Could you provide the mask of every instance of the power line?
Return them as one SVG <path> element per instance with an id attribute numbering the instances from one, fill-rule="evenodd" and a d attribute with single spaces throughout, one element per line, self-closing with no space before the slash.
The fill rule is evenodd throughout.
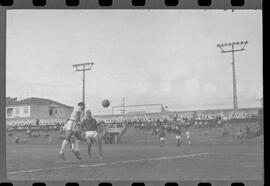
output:
<path id="1" fill-rule="evenodd" d="M 223 53 L 232 53 L 232 62 L 233 80 L 233 101 L 234 109 L 236 109 L 238 108 L 237 103 L 237 90 L 236 83 L 235 66 L 235 58 L 234 54 L 235 52 L 239 52 L 245 50 L 245 47 L 248 43 L 248 41 L 243 42 L 242 40 L 241 42 L 237 42 L 227 43 L 217 44 L 217 47 L 220 48 L 222 54 Z M 240 48 L 239 49 L 235 49 L 235 46 L 240 46 Z M 231 49 L 227 50 L 226 50 L 224 49 L 228 47 Z"/>
<path id="2" fill-rule="evenodd" d="M 122 114 L 126 113 L 127 109 L 126 111 L 126 108 L 135 107 L 150 106 L 160 106 L 160 110 L 161 112 L 165 112 L 166 110 L 167 108 L 168 110 L 168 106 L 164 106 L 163 104 L 141 104 L 131 105 L 127 105 L 125 104 L 125 100 L 123 97 L 123 101 L 122 104 L 121 104 L 118 106 L 112 106 L 112 114 L 114 114 L 114 109 L 119 108 L 123 108 L 121 109 L 120 110 Z"/>

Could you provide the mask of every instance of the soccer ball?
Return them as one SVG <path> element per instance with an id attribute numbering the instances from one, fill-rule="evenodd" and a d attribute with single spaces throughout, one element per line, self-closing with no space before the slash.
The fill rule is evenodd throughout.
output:
<path id="1" fill-rule="evenodd" d="M 106 99 L 102 101 L 102 106 L 106 108 L 110 106 L 110 104 L 109 100 Z"/>

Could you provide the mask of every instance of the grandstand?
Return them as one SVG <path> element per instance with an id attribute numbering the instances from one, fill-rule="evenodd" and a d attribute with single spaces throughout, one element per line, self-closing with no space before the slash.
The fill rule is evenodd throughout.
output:
<path id="1" fill-rule="evenodd" d="M 167 118 L 168 119 L 172 119 L 176 113 L 180 118 L 190 118 L 194 117 L 194 115 L 203 119 L 207 119 L 214 118 L 218 116 L 220 116 L 224 118 L 239 118 L 237 119 L 246 118 L 251 118 L 256 117 L 257 113 L 260 108 L 240 108 L 236 110 L 232 109 L 224 109 L 208 110 L 204 110 L 182 111 L 177 111 L 155 112 L 150 113 L 144 112 L 137 112 L 122 114 L 100 115 L 94 115 L 94 116 L 97 120 L 107 122 L 118 121 L 129 120 L 133 121 L 142 119 L 145 120 L 154 120 Z"/>

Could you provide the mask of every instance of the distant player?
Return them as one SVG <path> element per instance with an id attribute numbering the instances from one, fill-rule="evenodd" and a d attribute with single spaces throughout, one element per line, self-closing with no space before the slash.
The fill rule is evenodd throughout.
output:
<path id="1" fill-rule="evenodd" d="M 98 129 L 97 122 L 91 115 L 91 111 L 89 109 L 86 113 L 86 118 L 82 120 L 81 127 L 82 131 L 85 132 L 85 136 L 88 146 L 88 156 L 91 157 L 91 147 L 94 141 L 98 146 L 100 159 L 102 158 L 102 143 L 101 138 L 98 133 Z"/>
<path id="2" fill-rule="evenodd" d="M 173 118 L 173 122 L 176 123 L 178 122 L 178 117 L 177 112 L 175 112 Z"/>
<path id="3" fill-rule="evenodd" d="M 189 145 L 190 143 L 191 145 L 191 136 L 189 131 L 187 129 L 186 133 L 186 137 Z"/>
<path id="4" fill-rule="evenodd" d="M 26 132 L 29 138 L 33 137 L 32 136 L 32 131 L 30 127 Z"/>
<path id="5" fill-rule="evenodd" d="M 82 136 L 80 134 L 76 128 L 76 126 L 80 121 L 81 115 L 85 108 L 85 104 L 83 102 L 79 102 L 77 106 L 77 108 L 75 108 L 71 114 L 70 118 L 67 121 L 63 129 L 65 130 L 66 134 L 65 138 L 62 143 L 61 150 L 60 148 L 59 156 L 62 160 L 66 161 L 66 159 L 64 155 L 64 150 L 68 144 L 71 144 L 71 139 L 73 136 L 77 138 L 76 143 L 75 141 L 73 152 L 77 159 L 81 160 L 81 158 L 79 152 L 79 140 L 83 140 Z"/>
<path id="6" fill-rule="evenodd" d="M 165 138 L 166 136 L 165 131 L 163 127 L 161 127 L 161 129 L 159 133 L 159 137 L 161 144 L 161 146 L 165 146 Z"/>
<path id="7" fill-rule="evenodd" d="M 159 133 L 159 128 L 157 128 L 155 129 L 156 135 Z"/>
<path id="8" fill-rule="evenodd" d="M 49 144 L 52 144 L 53 142 L 53 138 L 51 137 L 47 138 L 49 139 Z"/>
<path id="9" fill-rule="evenodd" d="M 242 130 L 240 129 L 238 133 L 237 134 L 237 139 L 243 139 L 244 138 L 244 134 Z"/>
<path id="10" fill-rule="evenodd" d="M 15 144 L 18 144 L 19 142 L 19 137 L 17 135 L 15 138 Z"/>
<path id="11" fill-rule="evenodd" d="M 177 147 L 178 146 L 179 148 L 182 142 L 182 137 L 180 133 L 177 133 L 176 136 Z"/>
<path id="12" fill-rule="evenodd" d="M 178 147 L 181 145 L 182 141 L 181 131 L 181 127 L 177 127 L 176 134 L 176 142 Z"/>

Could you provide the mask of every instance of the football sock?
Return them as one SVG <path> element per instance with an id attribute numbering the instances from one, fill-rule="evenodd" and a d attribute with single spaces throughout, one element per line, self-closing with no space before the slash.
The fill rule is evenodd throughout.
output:
<path id="1" fill-rule="evenodd" d="M 69 142 L 66 140 L 65 139 L 62 143 L 62 145 L 59 153 L 62 154 L 66 146 Z"/>

